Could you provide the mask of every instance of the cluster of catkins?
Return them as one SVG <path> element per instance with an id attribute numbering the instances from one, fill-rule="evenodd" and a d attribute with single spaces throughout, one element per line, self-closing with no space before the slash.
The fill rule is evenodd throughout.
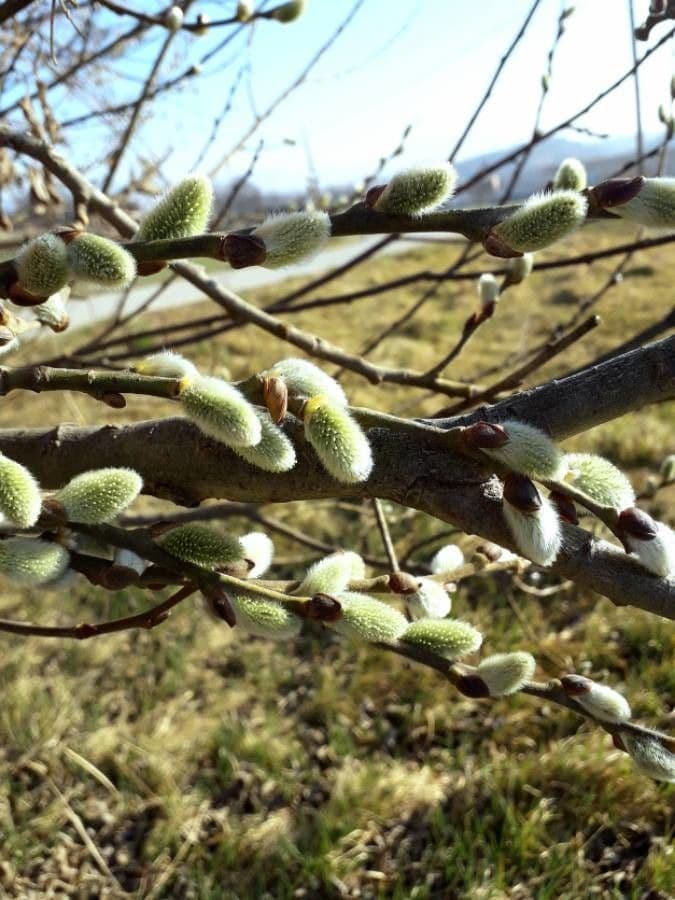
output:
<path id="1" fill-rule="evenodd" d="M 647 569 L 657 575 L 667 577 L 675 575 L 675 532 L 665 524 L 654 520 L 645 512 L 635 506 L 635 493 L 629 479 L 610 461 L 598 455 L 583 453 L 564 454 L 546 434 L 525 422 L 508 419 L 497 425 L 481 421 L 467 428 L 463 437 L 471 450 L 478 450 L 500 463 L 508 472 L 504 479 L 503 514 L 516 545 L 523 556 L 542 566 L 552 565 L 563 545 L 562 520 L 576 525 L 577 518 L 575 506 L 564 493 L 564 485 L 568 484 L 587 498 L 593 506 L 604 508 L 617 514 L 617 529 L 627 550 Z M 554 489 L 546 497 L 534 486 L 533 479 L 543 482 L 558 482 L 561 490 Z"/>
<path id="2" fill-rule="evenodd" d="M 44 499 L 38 483 L 27 468 L 0 453 L 0 513 L 2 521 L 17 529 L 34 529 L 42 513 L 48 514 L 49 520 L 59 523 L 101 524 L 111 522 L 136 499 L 142 488 L 142 480 L 139 474 L 128 468 L 103 468 L 81 473 L 72 479 L 59 491 Z M 59 540 L 48 540 L 27 535 L 10 537 L 0 542 L 0 572 L 12 581 L 29 586 L 43 585 L 59 589 L 71 575 L 69 567 L 70 557 L 67 547 Z"/>
<path id="3" fill-rule="evenodd" d="M 167 351 L 148 357 L 137 364 L 136 369 L 142 375 L 179 378 L 179 401 L 186 416 L 198 426 L 201 431 L 227 446 L 249 463 L 270 472 L 286 472 L 296 465 L 296 451 L 291 441 L 278 424 L 285 416 L 285 407 L 278 411 L 270 398 L 268 406 L 276 411 L 274 421 L 268 409 L 253 406 L 238 388 L 220 378 L 201 375 L 193 364 L 181 356 Z M 357 483 L 367 479 L 373 467 L 372 453 L 367 437 L 349 410 L 346 395 L 338 382 L 308 361 L 296 358 L 288 358 L 278 362 L 261 376 L 267 397 L 280 389 L 284 395 L 301 402 L 301 413 L 306 441 L 311 445 L 324 468 L 337 480 L 344 483 Z"/>

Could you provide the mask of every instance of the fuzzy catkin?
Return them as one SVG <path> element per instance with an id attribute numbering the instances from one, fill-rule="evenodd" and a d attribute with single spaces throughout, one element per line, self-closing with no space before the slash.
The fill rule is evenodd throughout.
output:
<path id="1" fill-rule="evenodd" d="M 134 501 L 141 491 L 143 483 L 141 476 L 132 469 L 123 467 L 115 468 L 111 467 L 89 471 L 76 476 L 55 495 L 55 499 L 62 505 L 69 521 L 90 524 L 99 524 L 109 522 L 122 512 Z"/>
<path id="2" fill-rule="evenodd" d="M 304 211 L 270 216 L 252 233 L 254 237 L 261 239 L 265 245 L 266 255 L 263 266 L 269 268 L 276 268 L 293 264 L 309 257 L 322 248 L 329 239 L 331 232 L 330 218 L 326 213 L 318 211 Z"/>
<path id="3" fill-rule="evenodd" d="M 335 622 L 330 623 L 330 627 L 345 637 L 372 642 L 395 642 L 406 629 L 407 622 L 404 616 L 392 606 L 368 596 L 354 592 L 341 592 L 337 598 L 342 608 L 342 617 Z"/>
<path id="4" fill-rule="evenodd" d="M 15 265 L 20 285 L 28 292 L 39 297 L 47 297 L 59 291 L 67 283 L 69 271 L 66 245 L 58 236 L 51 234 L 43 234 L 24 245 L 16 256 Z"/>
<path id="5" fill-rule="evenodd" d="M 493 232 L 512 250 L 520 252 L 529 252 L 543 249 L 576 229 L 584 220 L 587 209 L 587 202 L 583 196 L 573 191 L 566 190 L 545 194 L 536 194 L 530 197 L 519 210 L 494 227 Z"/>
<path id="6" fill-rule="evenodd" d="M 28 469 L 19 463 L 0 453 L 0 513 L 11 523 L 20 528 L 28 528 L 34 525 L 40 515 L 41 507 L 41 498 L 39 485 Z"/>
<path id="7" fill-rule="evenodd" d="M 324 396 L 312 397 L 306 404 L 304 414 L 305 436 L 314 449 L 326 470 L 337 480 L 344 483 L 358 483 L 366 480 L 370 474 L 373 464 L 372 452 L 366 435 L 346 409 L 329 401 Z"/>
<path id="8" fill-rule="evenodd" d="M 205 434 L 232 447 L 252 447 L 260 442 L 262 435 L 262 427 L 261 422 L 253 407 L 235 387 L 219 378 L 208 376 L 201 376 L 192 380 L 180 394 L 181 405 L 185 413 Z"/>
<path id="9" fill-rule="evenodd" d="M 103 287 L 117 289 L 128 287 L 136 275 L 136 263 L 134 257 L 117 243 L 95 234 L 83 234 L 70 242 L 67 247 L 68 264 L 72 273 L 77 279 Z"/>
<path id="10" fill-rule="evenodd" d="M 201 176 L 189 176 L 175 186 L 155 205 L 142 222 L 133 240 L 140 241 L 179 239 L 205 232 L 211 212 L 213 197 L 213 189 L 209 179 Z"/>

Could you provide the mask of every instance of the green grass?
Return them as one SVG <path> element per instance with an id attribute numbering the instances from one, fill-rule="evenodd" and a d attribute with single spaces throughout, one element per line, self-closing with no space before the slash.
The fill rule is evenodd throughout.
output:
<path id="1" fill-rule="evenodd" d="M 155 631 L 124 633 L 81 644 L 3 636 L 0 660 L 0 897 L 66 896 L 220 898 L 501 898 L 670 898 L 675 882 L 675 789 L 639 776 L 606 735 L 566 711 L 520 697 L 491 702 L 463 699 L 433 673 L 391 656 L 310 629 L 289 645 L 271 645 L 209 621 L 198 602 L 189 600 Z M 672 731 L 675 635 L 670 624 L 571 589 L 541 599 L 523 592 L 505 576 L 469 579 L 459 589 L 453 608 L 485 632 L 484 654 L 516 647 L 536 653 L 542 677 L 578 670 L 625 691 L 639 720 Z M 495 314 L 447 375 L 466 378 L 504 358 L 513 347 L 533 345 L 602 283 L 613 263 L 605 260 L 589 268 L 537 276 L 506 293 Z M 637 256 L 620 284 L 597 305 L 604 325 L 535 376 L 535 383 L 564 373 L 619 343 L 671 309 L 674 265 L 667 249 Z M 674 409 L 664 406 L 638 412 L 568 442 L 570 448 L 602 451 L 627 468 L 639 488 L 672 448 Z M 448 349 L 476 302 L 473 285 L 445 286 L 405 330 L 375 351 L 376 362 L 425 368 Z M 131 590 L 110 595 L 79 583 L 65 595 L 4 591 L 1 615 L 50 622 L 70 622 L 114 616 L 142 609 L 151 599 Z M 175 412 L 173 405 L 131 397 L 126 411 L 104 409 L 86 397 L 14 394 L 2 402 L 2 425 L 127 420 Z M 366 503 L 290 503 L 266 510 L 283 521 L 349 548 L 381 554 L 372 511 Z M 355 350 L 418 297 L 419 289 L 407 288 L 345 307 L 292 317 L 294 322 Z M 193 357 L 205 369 L 244 376 L 289 353 L 281 343 L 245 328 L 196 348 Z M 379 259 L 351 273 L 338 287 L 342 292 L 421 268 L 441 269 L 452 259 L 453 248 L 414 245 L 409 255 Z M 389 386 L 376 388 L 349 374 L 344 380 L 353 402 L 415 416 L 436 409 L 439 399 Z M 388 515 L 399 552 L 446 527 L 422 515 L 389 505 Z M 279 576 L 298 575 L 311 555 L 282 538 L 277 542 Z M 611 237 L 595 227 L 570 240 L 569 251 L 607 245 Z M 673 521 L 672 487 L 647 504 L 659 515 Z M 73 821 L 81 823 L 112 875 L 103 872 Z M 190 318 L 212 308 L 191 306 L 160 319 Z M 253 296 L 262 305 L 281 293 L 278 287 Z M 233 521 L 234 531 L 249 530 L 248 522 Z"/>

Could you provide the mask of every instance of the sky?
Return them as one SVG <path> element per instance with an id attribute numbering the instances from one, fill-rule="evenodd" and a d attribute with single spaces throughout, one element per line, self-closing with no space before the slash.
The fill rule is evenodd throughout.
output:
<path id="1" fill-rule="evenodd" d="M 365 0 L 352 21 L 298 91 L 291 95 L 218 173 L 224 183 L 245 170 L 260 137 L 266 148 L 256 168 L 255 183 L 267 190 L 302 190 L 311 167 L 321 185 L 352 184 L 371 173 L 380 157 L 395 149 L 407 124 L 413 127 L 397 166 L 445 160 L 531 6 L 533 0 Z M 250 63 L 250 73 L 241 78 L 231 110 L 221 125 L 216 144 L 199 168 L 207 170 L 236 146 L 251 124 L 254 107 L 261 112 L 293 80 L 353 6 L 354 0 L 309 0 L 302 18 L 288 25 L 265 21 L 246 29 L 175 98 L 157 105 L 153 117 L 143 125 L 137 150 L 148 158 L 173 148 L 163 170 L 169 181 L 191 171 L 215 117 L 225 104 L 236 74 L 244 63 Z M 541 123 L 544 130 L 576 111 L 633 64 L 628 0 L 578 0 L 559 45 Z M 570 5 L 559 0 L 542 0 L 528 31 L 508 64 L 499 84 L 460 153 L 460 159 L 507 147 L 530 138 L 543 73 L 561 10 Z M 658 104 L 670 104 L 670 80 L 674 70 L 673 47 L 669 45 L 649 59 L 639 73 L 645 133 L 659 134 Z M 577 124 L 614 137 L 635 134 L 634 84 L 630 79 Z M 157 28 L 155 38 L 115 64 L 119 79 L 109 91 L 117 97 L 135 96 L 162 37 Z M 224 30 L 213 29 L 205 38 L 181 33 L 160 79 L 172 76 L 224 38 Z M 234 10 L 235 2 L 194 2 L 192 9 L 217 18 Z M 72 95 L 62 95 L 57 102 L 62 114 L 84 107 Z M 92 163 L 102 151 L 93 128 L 86 143 Z M 667 25 L 654 30 L 649 42 L 637 45 L 640 55 L 664 34 Z M 633 0 L 637 22 L 645 17 L 649 0 Z M 160 4 L 129 0 L 148 12 Z M 111 23 L 120 29 L 120 20 L 112 16 Z"/>

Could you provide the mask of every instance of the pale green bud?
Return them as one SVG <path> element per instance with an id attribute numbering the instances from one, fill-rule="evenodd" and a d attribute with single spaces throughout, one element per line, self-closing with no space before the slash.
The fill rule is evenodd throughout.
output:
<path id="1" fill-rule="evenodd" d="M 542 566 L 552 565 L 559 552 L 562 544 L 562 532 L 559 517 L 552 503 L 546 497 L 540 497 L 540 508 L 531 512 L 522 512 L 505 499 L 503 505 L 504 517 L 520 553 L 528 559 Z"/>
<path id="2" fill-rule="evenodd" d="M 561 678 L 562 685 L 567 694 L 576 702 L 596 718 L 604 721 L 617 722 L 630 720 L 632 714 L 630 706 L 622 694 L 607 686 L 599 684 L 588 678 L 577 675 L 568 675 Z"/>
<path id="3" fill-rule="evenodd" d="M 354 592 L 341 592 L 337 598 L 342 608 L 342 617 L 336 621 L 327 624 L 341 635 L 351 638 L 371 642 L 393 643 L 403 634 L 408 624 L 402 613 L 390 605 L 365 595 Z"/>
<path id="4" fill-rule="evenodd" d="M 660 472 L 662 479 L 665 484 L 669 484 L 675 480 L 675 454 L 671 454 L 664 459 L 660 468 Z"/>
<path id="5" fill-rule="evenodd" d="M 542 431 L 526 423 L 515 420 L 507 420 L 499 423 L 506 434 L 508 440 L 502 446 L 493 448 L 482 448 L 483 452 L 497 460 L 512 471 L 538 478 L 555 478 L 562 473 L 563 455 L 553 441 Z"/>
<path id="6" fill-rule="evenodd" d="M 509 284 L 518 284 L 525 280 L 532 272 L 534 261 L 534 257 L 532 253 L 525 253 L 521 256 L 512 258 L 507 261 L 507 280 Z"/>
<path id="7" fill-rule="evenodd" d="M 134 239 L 140 241 L 184 238 L 204 232 L 206 228 L 211 212 L 213 197 L 213 190 L 209 178 L 201 176 L 189 176 L 177 184 L 156 204 L 143 221 Z"/>
<path id="8" fill-rule="evenodd" d="M 236 10 L 235 16 L 239 22 L 245 23 L 249 21 L 253 14 L 253 8 L 250 0 L 239 0 Z"/>
<path id="9" fill-rule="evenodd" d="M 534 657 L 529 653 L 518 651 L 517 652 L 496 654 L 482 660 L 476 671 L 476 675 L 481 678 L 488 690 L 490 696 L 502 696 L 512 694 L 518 691 L 526 681 L 530 680 L 535 670 L 536 664 Z"/>
<path id="10" fill-rule="evenodd" d="M 69 289 L 67 288 L 59 291 L 51 296 L 43 303 L 33 308 L 36 319 L 42 324 L 48 327 L 53 331 L 57 333 L 63 332 L 69 326 L 69 316 L 66 307 L 65 300 L 69 293 Z"/>
<path id="11" fill-rule="evenodd" d="M 582 162 L 575 158 L 571 157 L 566 159 L 560 164 L 553 181 L 553 188 L 555 191 L 562 190 L 583 191 L 587 186 L 587 175 L 586 170 Z"/>
<path id="12" fill-rule="evenodd" d="M 269 472 L 283 472 L 288 471 L 296 465 L 296 452 L 292 443 L 283 430 L 273 423 L 267 411 L 254 407 L 254 412 L 260 424 L 261 432 L 260 440 L 254 446 L 244 447 L 232 445 L 233 451 L 248 463 Z"/>
<path id="13" fill-rule="evenodd" d="M 587 203 L 584 197 L 576 192 L 567 190 L 531 196 L 519 210 L 493 228 L 493 232 L 500 240 L 514 251 L 523 252 L 541 250 L 570 233 L 584 221 L 587 209 Z"/>
<path id="14" fill-rule="evenodd" d="M 164 24 L 167 29 L 172 32 L 176 32 L 182 28 L 184 16 L 183 11 L 179 6 L 173 6 L 164 14 Z"/>
<path id="15" fill-rule="evenodd" d="M 461 548 L 453 544 L 449 544 L 440 548 L 433 557 L 430 563 L 430 568 L 433 574 L 437 575 L 449 573 L 463 566 L 465 562 L 465 558 Z"/>
<path id="16" fill-rule="evenodd" d="M 254 563 L 253 567 L 248 574 L 248 578 L 256 578 L 261 576 L 270 568 L 274 554 L 274 545 L 269 536 L 262 532 L 251 532 L 244 535 L 240 538 L 240 542 L 243 548 L 245 558 Z"/>
<path id="17" fill-rule="evenodd" d="M 16 583 L 31 586 L 43 584 L 54 580 L 62 576 L 68 567 L 69 561 L 68 551 L 59 544 L 31 538 L 15 537 L 0 542 L 0 572 Z"/>
<path id="18" fill-rule="evenodd" d="M 635 494 L 632 486 L 626 475 L 610 462 L 602 457 L 591 454 L 579 453 L 574 453 L 564 456 L 564 464 L 567 469 L 566 480 L 575 487 L 581 490 L 597 503 L 622 510 L 635 504 Z"/>
<path id="19" fill-rule="evenodd" d="M 136 264 L 132 255 L 115 242 L 94 234 L 83 234 L 70 242 L 67 247 L 67 253 L 70 270 L 77 279 L 105 287 L 117 289 L 127 287 L 136 276 Z"/>
<path id="20" fill-rule="evenodd" d="M 312 445 L 325 468 L 335 479 L 343 483 L 355 483 L 365 481 L 370 474 L 373 464 L 372 453 L 367 437 L 358 424 L 344 407 L 332 403 L 324 397 L 316 396 L 307 401 L 304 410 L 305 435 L 308 442 Z"/>
<path id="21" fill-rule="evenodd" d="M 357 554 L 351 551 L 340 551 L 332 554 L 312 564 L 295 592 L 300 596 L 312 596 L 318 593 L 337 594 L 343 592 L 355 578 L 354 571 L 358 573 L 357 577 L 362 577 L 363 571 L 363 561 Z"/>
<path id="22" fill-rule="evenodd" d="M 644 774 L 654 779 L 669 782 L 675 782 L 675 754 L 666 748 L 656 737 L 649 735 L 639 735 L 628 732 L 623 732 L 621 737 L 638 770 Z"/>
<path id="23" fill-rule="evenodd" d="M 158 544 L 170 555 L 203 568 L 212 569 L 238 562 L 246 557 L 240 540 L 221 533 L 210 527 L 197 523 L 189 523 L 171 530 L 160 537 Z"/>
<path id="24" fill-rule="evenodd" d="M 417 591 L 404 597 L 411 616 L 415 620 L 427 618 L 441 619 L 446 617 L 450 612 L 452 603 L 451 597 L 440 583 L 428 578 L 421 578 Z"/>
<path id="25" fill-rule="evenodd" d="M 99 524 L 109 522 L 126 509 L 139 496 L 143 483 L 141 476 L 130 468 L 103 468 L 86 472 L 75 477 L 55 495 L 55 499 L 62 505 L 70 521 L 89 524 Z"/>
<path id="26" fill-rule="evenodd" d="M 0 453 L 0 511 L 11 523 L 20 528 L 28 528 L 35 524 L 40 514 L 41 508 L 41 498 L 39 485 L 27 468 Z"/>
<path id="27" fill-rule="evenodd" d="M 294 21 L 302 15 L 306 7 L 306 0 L 290 0 L 270 10 L 268 14 L 270 18 L 285 24 Z"/>
<path id="28" fill-rule="evenodd" d="M 612 206 L 611 212 L 625 219 L 642 225 L 655 227 L 670 228 L 675 227 L 675 177 L 659 177 L 657 178 L 646 178 L 638 194 L 626 203 L 618 206 Z"/>
<path id="29" fill-rule="evenodd" d="M 276 268 L 296 263 L 311 256 L 322 248 L 329 239 L 331 232 L 330 218 L 325 212 L 315 211 L 304 211 L 270 216 L 252 233 L 254 237 L 262 240 L 265 246 L 266 256 L 261 265 L 268 268 Z"/>
<path id="30" fill-rule="evenodd" d="M 392 215 L 421 215 L 431 211 L 449 199 L 454 192 L 458 175 L 451 164 L 442 164 L 432 168 L 415 168 L 396 174 L 388 183 L 374 204 L 375 210 Z"/>
<path id="31" fill-rule="evenodd" d="M 347 398 L 341 386 L 337 381 L 311 362 L 298 358 L 288 358 L 278 362 L 265 374 L 281 377 L 286 385 L 290 395 L 294 396 L 307 397 L 322 395 L 334 403 L 345 406 L 348 404 Z"/>
<path id="32" fill-rule="evenodd" d="M 28 292 L 39 297 L 48 297 L 61 289 L 67 283 L 69 272 L 66 244 L 58 236 L 51 234 L 43 234 L 24 245 L 16 256 L 15 265 L 20 285 Z"/>
<path id="33" fill-rule="evenodd" d="M 464 656 L 475 652 L 480 648 L 482 641 L 482 635 L 478 630 L 468 623 L 453 619 L 421 619 L 408 625 L 400 638 L 402 642 L 417 646 L 451 660 L 458 659 Z"/>
<path id="34" fill-rule="evenodd" d="M 481 302 L 481 307 L 488 307 L 493 305 L 499 300 L 500 288 L 495 276 L 490 273 L 483 273 L 478 280 L 477 288 L 477 292 Z"/>
<path id="35" fill-rule="evenodd" d="M 179 354 L 170 350 L 166 350 L 152 355 L 141 360 L 134 365 L 133 369 L 139 374 L 149 376 L 185 379 L 189 381 L 199 376 L 199 372 L 194 364 Z"/>
<path id="36" fill-rule="evenodd" d="M 237 626 L 256 636 L 273 640 L 288 640 L 297 636 L 301 630 L 302 624 L 301 619 L 292 613 L 280 603 L 251 595 L 237 595 L 230 598 L 231 603 L 235 613 Z"/>
<path id="37" fill-rule="evenodd" d="M 184 411 L 188 418 L 196 424 L 203 433 L 232 447 L 252 447 L 260 442 L 262 434 L 261 422 L 253 407 L 234 386 L 216 377 L 200 376 L 189 383 L 180 394 L 180 400 Z"/>

